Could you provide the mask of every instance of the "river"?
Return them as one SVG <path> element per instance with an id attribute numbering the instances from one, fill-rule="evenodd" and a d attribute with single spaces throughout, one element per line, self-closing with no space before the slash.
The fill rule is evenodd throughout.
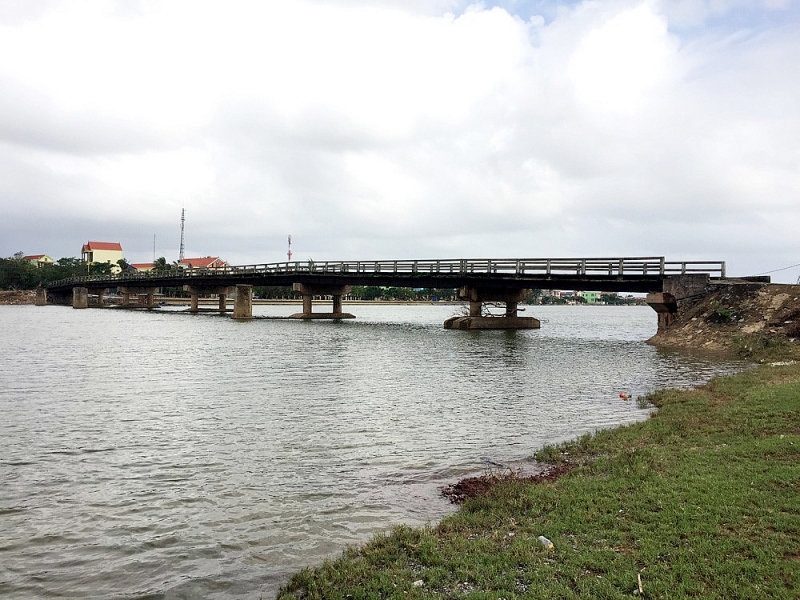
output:
<path id="1" fill-rule="evenodd" d="M 648 412 L 618 395 L 624 391 L 635 397 L 660 387 L 694 385 L 742 366 L 657 350 L 644 342 L 656 329 L 656 314 L 648 307 L 529 307 L 526 313 L 542 319 L 541 330 L 476 332 L 444 330 L 441 323 L 454 313 L 454 306 L 433 305 L 345 307 L 357 320 L 305 322 L 277 319 L 297 310 L 296 306 L 255 306 L 256 319 L 240 323 L 215 314 L 191 315 L 177 308 L 156 311 L 76 310 L 66 307 L 0 306 L 0 440 L 0 596 L 18 598 L 270 598 L 293 571 L 340 553 L 343 548 L 400 523 L 418 525 L 441 518 L 452 510 L 437 488 L 483 469 L 482 457 L 524 469 L 536 448 L 595 430 L 645 419 Z"/>

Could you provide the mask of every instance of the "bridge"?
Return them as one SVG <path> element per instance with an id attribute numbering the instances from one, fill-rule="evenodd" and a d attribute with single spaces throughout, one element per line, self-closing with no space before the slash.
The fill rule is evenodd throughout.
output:
<path id="1" fill-rule="evenodd" d="M 647 303 L 659 314 L 659 329 L 668 326 L 683 305 L 708 291 L 710 284 L 726 280 L 725 261 L 668 261 L 663 257 L 623 257 L 619 258 L 549 258 L 481 259 L 290 262 L 192 269 L 174 266 L 162 271 L 124 272 L 114 275 L 79 277 L 52 282 L 37 293 L 37 304 L 70 304 L 76 308 L 88 308 L 90 294 L 98 297 L 97 305 L 102 306 L 104 296 L 113 288 L 121 295 L 123 307 L 136 306 L 154 308 L 154 295 L 162 287 L 182 287 L 191 297 L 190 311 L 197 312 L 201 295 L 218 295 L 220 311 L 225 311 L 228 296 L 234 295 L 233 319 L 252 319 L 252 286 L 291 286 L 303 297 L 303 310 L 290 317 L 301 319 L 334 319 L 355 318 L 352 314 L 343 312 L 342 299 L 353 285 L 458 289 L 459 298 L 469 303 L 469 315 L 447 319 L 444 327 L 458 329 L 500 329 L 539 328 L 539 320 L 517 315 L 518 305 L 532 289 L 647 293 Z M 321 296 L 333 298 L 332 312 L 313 312 L 313 298 Z M 486 316 L 482 308 L 489 302 L 505 302 L 505 314 L 496 317 Z"/>

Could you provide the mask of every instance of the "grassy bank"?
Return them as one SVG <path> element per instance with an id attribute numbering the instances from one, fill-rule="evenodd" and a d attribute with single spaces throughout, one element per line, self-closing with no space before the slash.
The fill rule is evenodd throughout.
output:
<path id="1" fill-rule="evenodd" d="M 316 568 L 297 573 L 278 596 L 282 598 L 622 598 L 637 595 L 652 598 L 798 598 L 800 586 L 800 365 L 764 365 L 740 375 L 717 379 L 697 390 L 657 392 L 647 399 L 660 409 L 649 421 L 587 436 L 567 445 L 546 448 L 537 455 L 542 461 L 574 464 L 574 469 L 554 482 L 534 485 L 507 480 L 487 495 L 467 501 L 460 511 L 432 527 L 417 529 L 401 527 Z M 547 551 L 536 538 L 544 534 L 555 546 Z"/>

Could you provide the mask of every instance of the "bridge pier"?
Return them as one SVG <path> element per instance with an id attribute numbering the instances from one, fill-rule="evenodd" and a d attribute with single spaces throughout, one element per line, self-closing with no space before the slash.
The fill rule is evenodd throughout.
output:
<path id="1" fill-rule="evenodd" d="M 199 298 L 201 294 L 214 294 L 218 295 L 218 309 L 220 313 L 226 312 L 227 297 L 231 294 L 232 287 L 228 286 L 210 286 L 184 285 L 182 288 L 190 294 L 190 307 L 189 312 L 200 312 L 199 305 Z"/>
<path id="2" fill-rule="evenodd" d="M 351 287 L 348 285 L 323 285 L 295 283 L 292 289 L 301 293 L 303 300 L 303 312 L 291 314 L 289 318 L 302 319 L 345 319 L 356 318 L 353 314 L 343 312 L 342 296 L 350 292 Z M 331 295 L 333 300 L 332 313 L 325 313 L 313 312 L 313 297 L 319 295 Z"/>
<path id="3" fill-rule="evenodd" d="M 85 309 L 89 307 L 88 288 L 84 287 L 73 287 L 73 297 L 72 304 L 73 308 L 78 309 Z"/>
<path id="4" fill-rule="evenodd" d="M 40 287 L 36 289 L 35 302 L 35 306 L 45 306 L 47 303 L 47 290 Z"/>
<path id="5" fill-rule="evenodd" d="M 526 297 L 528 292 L 524 289 L 495 289 L 466 286 L 459 289 L 458 295 L 460 299 L 469 301 L 469 316 L 458 316 L 447 319 L 444 323 L 444 328 L 449 329 L 536 329 L 540 328 L 540 321 L 532 317 L 518 317 L 518 303 Z M 506 307 L 505 314 L 501 316 L 483 316 L 483 302 L 504 302 Z"/>
<path id="6" fill-rule="evenodd" d="M 236 285 L 233 318 L 239 320 L 248 320 L 252 318 L 252 285 Z"/>
<path id="7" fill-rule="evenodd" d="M 155 307 L 155 295 L 159 288 L 155 287 L 125 286 L 118 286 L 118 290 L 122 297 L 122 306 L 127 308 L 130 304 L 131 296 L 136 296 L 136 306 L 151 309 Z"/>

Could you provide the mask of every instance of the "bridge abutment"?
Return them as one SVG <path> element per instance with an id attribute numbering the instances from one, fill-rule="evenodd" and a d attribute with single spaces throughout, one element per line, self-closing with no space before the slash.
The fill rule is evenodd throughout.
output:
<path id="1" fill-rule="evenodd" d="M 35 300 L 34 302 L 36 306 L 45 306 L 47 303 L 47 290 L 41 287 L 36 289 L 35 296 Z"/>
<path id="2" fill-rule="evenodd" d="M 652 292 L 647 294 L 646 299 L 647 304 L 656 311 L 658 318 L 658 333 L 662 332 L 671 325 L 681 312 L 692 305 L 706 295 L 709 291 L 710 278 L 708 274 L 690 274 L 686 275 L 678 275 L 666 277 L 663 282 L 661 292 Z"/>
<path id="3" fill-rule="evenodd" d="M 469 315 L 448 318 L 444 323 L 445 329 L 540 329 L 540 321 L 532 317 L 518 317 L 518 303 L 526 298 L 528 291 L 524 289 L 511 289 L 501 288 L 495 289 L 466 286 L 459 289 L 458 297 L 469 302 Z M 505 314 L 496 316 L 487 316 L 483 314 L 483 306 L 485 302 L 505 302 Z"/>
<path id="4" fill-rule="evenodd" d="M 325 285 L 294 283 L 293 290 L 301 293 L 303 301 L 303 312 L 292 314 L 289 318 L 302 319 L 345 319 L 356 318 L 353 314 L 343 312 L 342 297 L 350 292 L 351 288 L 349 285 Z M 325 296 L 327 295 L 332 296 L 332 313 L 327 313 L 313 312 L 313 300 L 314 296 Z"/>

